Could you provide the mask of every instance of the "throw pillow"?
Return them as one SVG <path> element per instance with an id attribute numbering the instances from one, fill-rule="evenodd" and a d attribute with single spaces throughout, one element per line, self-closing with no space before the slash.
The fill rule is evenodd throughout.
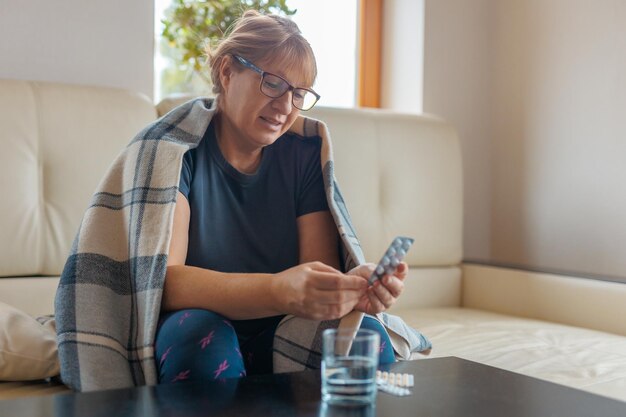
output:
<path id="1" fill-rule="evenodd" d="M 53 319 L 42 325 L 35 319 L 16 308 L 0 302 L 0 381 L 18 381 L 44 379 L 59 374 L 59 363 L 57 353 L 56 333 Z"/>

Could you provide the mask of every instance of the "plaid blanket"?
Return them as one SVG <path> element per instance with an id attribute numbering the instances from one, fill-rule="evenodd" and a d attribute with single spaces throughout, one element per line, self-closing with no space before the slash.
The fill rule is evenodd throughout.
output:
<path id="1" fill-rule="evenodd" d="M 62 382 L 78 392 L 118 388 L 158 383 L 153 345 L 159 316 L 174 211 L 183 156 L 185 152 L 198 145 L 215 111 L 215 101 L 203 98 L 183 104 L 148 126 L 137 135 L 115 160 L 100 184 L 85 213 L 61 277 L 55 300 L 55 313 Z M 275 373 L 320 367 L 321 331 L 331 327 L 358 327 L 363 313 L 354 312 L 340 320 L 320 322 L 287 316 L 279 323 L 274 342 L 274 367 Z M 341 237 L 341 254 L 345 271 L 364 262 L 364 257 L 334 177 L 331 144 L 327 128 L 322 122 L 300 116 L 291 129 L 302 136 L 321 136 L 323 140 L 321 154 L 324 182 L 330 209 Z M 411 351 L 427 349 L 431 345 L 424 337 L 401 321 L 394 326 L 386 315 L 379 315 L 379 319 L 388 327 L 396 352 L 406 360 Z"/>

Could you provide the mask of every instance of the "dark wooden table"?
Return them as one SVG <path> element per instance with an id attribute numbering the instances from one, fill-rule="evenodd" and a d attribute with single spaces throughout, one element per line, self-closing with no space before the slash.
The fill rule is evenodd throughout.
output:
<path id="1" fill-rule="evenodd" d="M 394 372 L 409 372 L 415 374 L 415 385 L 412 396 L 395 397 L 379 392 L 375 405 L 361 408 L 328 407 L 320 401 L 320 379 L 319 370 L 277 375 L 255 376 L 223 382 L 191 383 L 105 391 L 80 394 L 69 393 L 0 401 L 0 417 L 51 416 L 59 417 L 86 416 L 148 417 L 167 416 L 185 417 L 200 416 L 313 416 L 319 417 L 352 416 L 372 417 L 377 416 L 401 417 L 405 416 L 522 417 L 562 416 L 571 417 L 583 416 L 626 417 L 626 402 L 622 402 L 461 359 L 451 357 L 398 363 L 390 367 Z"/>

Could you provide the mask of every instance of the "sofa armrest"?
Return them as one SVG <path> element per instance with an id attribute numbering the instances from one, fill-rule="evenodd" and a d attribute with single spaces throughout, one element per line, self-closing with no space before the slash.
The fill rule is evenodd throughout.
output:
<path id="1" fill-rule="evenodd" d="M 464 307 L 480 309 L 505 314 L 560 323 L 622 335 L 626 336 L 626 301 L 626 284 L 595 279 L 589 279 L 553 274 L 527 271 L 491 266 L 463 264 L 463 294 L 462 303 Z"/>

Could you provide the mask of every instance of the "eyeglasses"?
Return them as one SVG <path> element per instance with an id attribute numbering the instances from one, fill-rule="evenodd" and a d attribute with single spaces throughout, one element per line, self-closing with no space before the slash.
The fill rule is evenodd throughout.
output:
<path id="1" fill-rule="evenodd" d="M 241 56 L 233 55 L 234 58 L 245 67 L 261 74 L 260 91 L 265 95 L 271 98 L 279 98 L 289 91 L 293 91 L 292 98 L 292 102 L 293 106 L 300 110 L 305 111 L 311 109 L 321 97 L 317 93 L 310 89 L 295 87 L 283 78 L 277 75 L 266 72 L 262 70 Z"/>

